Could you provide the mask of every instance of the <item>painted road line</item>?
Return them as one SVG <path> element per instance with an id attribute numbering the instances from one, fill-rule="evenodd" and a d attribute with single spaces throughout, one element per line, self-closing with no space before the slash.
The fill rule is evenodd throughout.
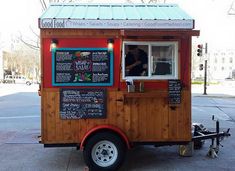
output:
<path id="1" fill-rule="evenodd" d="M 0 117 L 0 121 L 2 119 L 18 119 L 31 118 L 38 118 L 41 116 L 30 115 L 32 116 L 16 116 L 4 117 Z"/>

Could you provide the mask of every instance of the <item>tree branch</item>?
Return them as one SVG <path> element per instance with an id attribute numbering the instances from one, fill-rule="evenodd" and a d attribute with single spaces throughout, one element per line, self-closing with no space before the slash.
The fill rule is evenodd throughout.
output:
<path id="1" fill-rule="evenodd" d="M 21 32 L 20 35 L 18 38 L 21 42 L 30 48 L 35 50 L 39 50 L 40 46 L 39 47 L 39 42 L 38 41 L 36 42 L 32 40 L 30 41 L 33 42 L 37 45 L 34 45 L 34 44 L 27 42 L 27 41 L 23 39 Z"/>
<path id="2" fill-rule="evenodd" d="M 229 9 L 227 13 L 229 14 L 227 15 L 235 15 L 235 6 L 234 8 L 235 4 L 234 3 L 235 1 L 233 1 L 232 4 L 231 4 Z"/>
<path id="3" fill-rule="evenodd" d="M 45 11 L 46 10 L 46 6 L 44 5 L 43 0 L 39 0 L 43 11 Z"/>
<path id="4" fill-rule="evenodd" d="M 38 38 L 40 38 L 40 36 L 33 30 L 31 26 L 29 26 L 30 29 L 34 35 Z"/>
<path id="5" fill-rule="evenodd" d="M 46 6 L 45 0 L 42 0 L 43 6 L 44 4 L 45 9 L 47 9 L 47 4 Z"/>

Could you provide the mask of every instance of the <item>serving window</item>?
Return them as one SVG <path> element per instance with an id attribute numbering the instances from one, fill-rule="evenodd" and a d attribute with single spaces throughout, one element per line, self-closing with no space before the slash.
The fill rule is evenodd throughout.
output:
<path id="1" fill-rule="evenodd" d="M 123 60 L 122 64 L 123 72 L 123 79 L 156 79 L 154 80 L 161 79 L 178 79 L 178 42 L 123 42 Z"/>

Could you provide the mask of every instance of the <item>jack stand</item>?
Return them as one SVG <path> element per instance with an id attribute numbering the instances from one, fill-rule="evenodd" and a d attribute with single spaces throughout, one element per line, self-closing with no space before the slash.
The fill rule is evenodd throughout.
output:
<path id="1" fill-rule="evenodd" d="M 213 158 L 217 158 L 218 156 L 216 152 L 216 149 L 211 146 L 210 147 L 210 148 L 207 154 L 208 157 Z"/>
<path id="2" fill-rule="evenodd" d="M 208 150 L 207 156 L 211 158 L 216 158 L 219 156 L 217 154 L 219 150 L 219 146 L 217 145 L 215 145 L 214 141 L 214 137 L 212 140 L 212 144 L 210 145 L 209 152 Z"/>

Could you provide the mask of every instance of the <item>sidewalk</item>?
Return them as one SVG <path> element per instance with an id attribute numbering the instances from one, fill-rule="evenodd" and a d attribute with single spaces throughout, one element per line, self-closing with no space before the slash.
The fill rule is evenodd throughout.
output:
<path id="1" fill-rule="evenodd" d="M 29 86 L 25 84 L 6 84 L 0 83 L 0 97 L 21 92 L 37 92 L 39 88 L 39 85 L 37 84 L 33 84 Z"/>
<path id="2" fill-rule="evenodd" d="M 203 95 L 204 91 L 204 85 L 192 85 L 192 94 L 193 96 L 208 97 L 214 97 L 235 98 L 235 82 L 233 83 L 224 83 L 217 85 L 208 85 L 207 88 L 207 95 Z"/>

